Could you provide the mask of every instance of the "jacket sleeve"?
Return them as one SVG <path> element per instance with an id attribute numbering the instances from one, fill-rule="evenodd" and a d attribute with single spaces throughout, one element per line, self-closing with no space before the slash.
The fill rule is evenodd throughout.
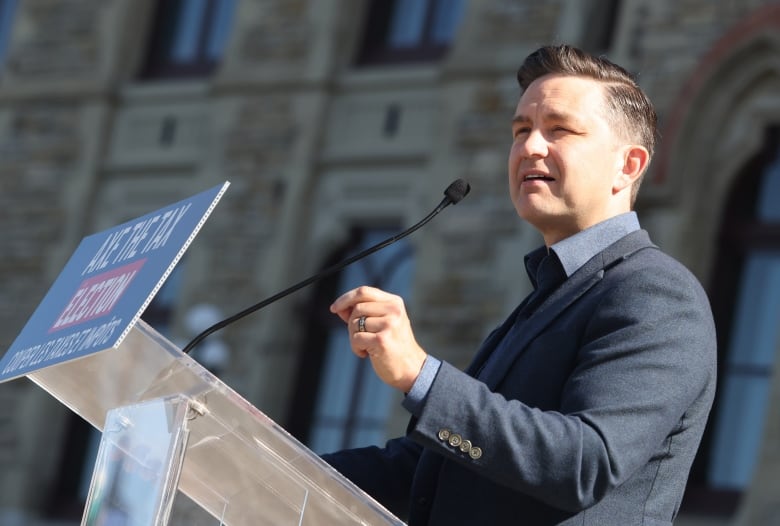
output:
<path id="1" fill-rule="evenodd" d="M 506 389 L 493 392 L 483 383 L 443 362 L 418 419 L 413 421 L 408 436 L 420 444 L 473 470 L 476 474 L 567 511 L 579 511 L 593 505 L 656 456 L 665 454 L 664 449 L 677 434 L 685 434 L 689 411 L 696 411 L 697 426 L 702 426 L 712 400 L 715 370 L 714 328 L 708 302 L 697 281 L 686 271 L 665 265 L 642 272 L 626 272 L 622 279 L 605 281 L 579 327 L 566 336 L 574 357 L 571 371 L 562 385 L 558 410 L 541 410 L 502 394 Z M 465 439 L 480 451 L 468 455 L 468 448 L 452 447 Z M 544 364 L 533 362 L 543 376 Z M 522 356 L 512 367 L 524 367 Z M 541 353 L 557 353 L 555 347 Z M 450 438 L 457 433 L 455 444 Z"/>

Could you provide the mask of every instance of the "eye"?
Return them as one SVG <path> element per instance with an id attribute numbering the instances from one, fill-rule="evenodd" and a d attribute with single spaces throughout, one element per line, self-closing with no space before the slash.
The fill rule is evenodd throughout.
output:
<path id="1" fill-rule="evenodd" d="M 529 133 L 530 129 L 530 127 L 526 126 L 520 126 L 522 127 L 518 127 L 513 130 L 513 137 L 517 138 L 518 136 Z"/>

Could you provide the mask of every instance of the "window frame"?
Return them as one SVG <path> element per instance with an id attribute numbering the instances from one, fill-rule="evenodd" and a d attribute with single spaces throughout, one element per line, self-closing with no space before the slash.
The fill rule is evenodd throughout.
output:
<path id="1" fill-rule="evenodd" d="M 295 384 L 294 395 L 285 427 L 291 434 L 310 447 L 315 439 L 318 406 L 325 381 L 329 347 L 328 343 L 332 333 L 345 331 L 343 323 L 327 309 L 329 305 L 342 289 L 343 271 L 319 281 L 315 287 L 307 314 L 307 335 L 301 346 L 301 353 L 307 355 L 300 363 Z M 344 382 L 349 382 L 352 395 L 348 402 L 346 414 L 331 418 L 325 415 L 319 415 L 321 423 L 328 419 L 333 423 L 342 423 L 340 443 L 341 448 L 351 447 L 360 442 L 360 434 L 371 433 L 371 427 L 384 426 L 391 414 L 378 416 L 361 414 L 360 402 L 372 381 L 381 382 L 375 375 L 369 361 L 355 359 L 353 368 L 345 374 Z M 395 271 L 408 261 L 414 266 L 414 252 L 412 246 L 407 244 L 386 260 L 377 260 L 382 254 L 374 254 L 356 263 L 374 264 L 373 271 L 365 284 L 385 288 L 384 279 L 391 279 Z M 397 231 L 396 222 L 383 222 L 366 228 L 354 226 L 349 229 L 349 236 L 346 242 L 331 253 L 322 266 L 326 269 L 365 248 L 366 236 L 372 232 Z M 392 395 L 393 389 L 383 385 Z M 349 349 L 340 349 L 347 353 Z"/>
<path id="2" fill-rule="evenodd" d="M 11 45 L 15 19 L 19 10 L 19 6 L 20 0 L 0 0 L 0 69 L 5 69 Z"/>
<path id="3" fill-rule="evenodd" d="M 214 57 L 209 52 L 210 37 L 217 28 L 216 23 L 219 2 L 224 0 L 202 0 L 205 2 L 197 32 L 197 41 L 194 60 L 179 63 L 172 57 L 177 23 L 181 19 L 187 0 L 166 0 L 158 3 L 154 12 L 154 17 L 145 59 L 139 77 L 144 80 L 163 79 L 184 79 L 210 76 L 220 63 L 221 57 Z M 233 9 L 237 9 L 237 2 L 234 2 Z"/>
<path id="4" fill-rule="evenodd" d="M 714 488 L 709 485 L 710 454 L 714 447 L 720 399 L 725 382 L 731 372 L 739 375 L 740 371 L 730 369 L 730 344 L 734 327 L 737 299 L 740 295 L 740 284 L 746 263 L 751 254 L 767 250 L 780 250 L 780 223 L 766 222 L 755 216 L 763 180 L 767 169 L 780 153 L 780 125 L 767 127 L 763 148 L 743 166 L 732 184 L 733 191 L 723 209 L 715 267 L 712 276 L 709 293 L 717 331 L 718 359 L 718 383 L 715 400 L 704 435 L 692 467 L 681 512 L 722 517 L 734 517 L 745 491 Z M 751 374 L 768 375 L 769 371 L 746 371 Z"/>
<path id="5" fill-rule="evenodd" d="M 426 62 L 432 62 L 440 59 L 450 50 L 452 40 L 445 43 L 437 43 L 433 37 L 435 27 L 434 23 L 438 9 L 443 9 L 445 0 L 427 0 L 426 10 L 420 39 L 415 46 L 405 47 L 391 47 L 388 42 L 391 23 L 395 10 L 398 6 L 398 0 L 373 0 L 369 7 L 364 28 L 363 36 L 356 60 L 356 66 L 370 66 Z M 462 18 L 466 8 L 464 3 L 460 16 Z"/>

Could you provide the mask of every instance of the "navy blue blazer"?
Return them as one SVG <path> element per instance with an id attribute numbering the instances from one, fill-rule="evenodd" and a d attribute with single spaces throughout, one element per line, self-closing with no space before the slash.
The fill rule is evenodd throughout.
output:
<path id="1" fill-rule="evenodd" d="M 690 468 L 714 397 L 716 368 L 715 332 L 708 300 L 698 281 L 688 270 L 654 246 L 645 231 L 637 231 L 622 238 L 586 263 L 553 292 L 501 348 L 497 366 L 491 362 L 488 375 L 477 380 L 473 375 L 509 331 L 514 313 L 487 338 L 465 373 L 443 362 L 420 414 L 409 423 L 406 436 L 388 442 L 384 448 L 370 447 L 325 454 L 324 459 L 400 517 L 407 518 L 410 526 L 517 525 L 669 526 L 677 514 Z"/>

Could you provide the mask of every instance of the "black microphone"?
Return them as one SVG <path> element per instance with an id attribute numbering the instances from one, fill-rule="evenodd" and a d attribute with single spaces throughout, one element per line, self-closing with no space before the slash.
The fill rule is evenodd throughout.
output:
<path id="1" fill-rule="evenodd" d="M 375 245 L 355 255 L 329 267 L 310 277 L 225 319 L 214 324 L 199 334 L 182 349 L 183 353 L 187 354 L 204 339 L 211 334 L 244 317 L 308 285 L 318 280 L 330 275 L 359 260 L 407 236 L 426 224 L 447 206 L 460 202 L 470 192 L 470 186 L 464 179 L 458 179 L 450 184 L 444 191 L 445 197 L 433 211 L 420 221 L 402 232 Z"/>

